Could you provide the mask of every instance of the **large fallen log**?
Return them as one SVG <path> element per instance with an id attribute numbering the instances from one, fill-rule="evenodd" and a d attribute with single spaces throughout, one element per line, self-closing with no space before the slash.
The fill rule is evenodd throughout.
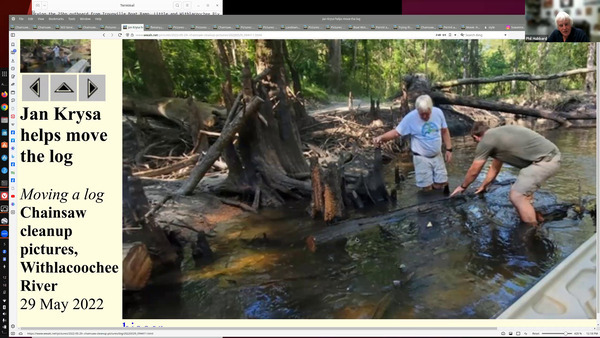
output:
<path id="1" fill-rule="evenodd" d="M 414 214 L 423 210 L 427 210 L 434 206 L 439 206 L 445 203 L 450 203 L 454 206 L 464 203 L 467 199 L 467 195 L 460 195 L 450 199 L 446 197 L 440 200 L 427 203 L 414 205 L 399 209 L 390 213 L 380 216 L 348 220 L 334 225 L 324 229 L 306 238 L 307 245 L 311 248 L 316 248 L 320 245 L 345 238 L 379 226 L 385 227 L 387 225 L 397 223 L 406 216 Z"/>
<path id="2" fill-rule="evenodd" d="M 82 59 L 80 60 L 67 70 L 66 69 L 65 73 L 77 73 L 84 72 L 84 71 L 89 65 L 87 61 L 88 60 Z"/>
<path id="3" fill-rule="evenodd" d="M 448 104 L 466 106 L 489 110 L 523 115 L 549 119 L 557 122 L 566 127 L 570 126 L 570 122 L 563 117 L 559 116 L 559 112 L 554 112 L 542 109 L 535 109 L 511 104 L 500 102 L 496 102 L 479 99 L 471 97 L 465 97 L 452 94 L 445 94 L 440 92 L 432 91 L 429 94 L 436 105 L 443 104 Z"/>
<path id="4" fill-rule="evenodd" d="M 180 127 L 185 123 L 189 123 L 193 120 L 200 121 L 203 126 L 211 126 L 215 123 L 213 115 L 224 115 L 224 112 L 206 103 L 194 100 L 190 98 L 186 99 L 182 98 L 171 98 L 165 97 L 157 98 L 133 97 L 123 96 L 122 107 L 124 112 L 132 112 L 144 116 L 152 116 L 169 120 Z M 199 116 L 192 116 L 194 114 Z"/>
<path id="5" fill-rule="evenodd" d="M 461 209 L 464 204 L 473 201 L 474 198 L 479 198 L 473 193 L 468 193 L 450 198 L 444 197 L 440 199 L 401 208 L 381 216 L 354 219 L 341 222 L 323 229 L 305 238 L 305 242 L 308 249 L 313 252 L 326 243 L 330 243 L 345 239 L 371 229 L 379 227 L 384 228 L 396 225 L 406 219 L 418 215 L 425 215 L 434 212 L 442 213 L 446 212 L 451 208 L 455 210 Z M 559 203 L 541 208 L 537 209 L 544 218 L 550 217 L 553 219 L 565 217 L 570 204 Z M 481 219 L 479 221 L 483 222 L 487 221 L 494 222 L 490 219 L 485 220 Z M 500 186 L 493 186 L 490 190 L 500 188 Z M 512 209 L 509 201 L 506 207 Z"/>
<path id="6" fill-rule="evenodd" d="M 514 80 L 521 81 L 537 81 L 550 80 L 580 74 L 595 72 L 596 68 L 580 68 L 555 74 L 545 75 L 532 75 L 527 73 L 523 73 L 504 75 L 488 78 L 469 78 L 438 82 L 437 82 L 432 85 L 431 89 L 438 89 L 462 85 L 492 83 L 514 81 Z"/>

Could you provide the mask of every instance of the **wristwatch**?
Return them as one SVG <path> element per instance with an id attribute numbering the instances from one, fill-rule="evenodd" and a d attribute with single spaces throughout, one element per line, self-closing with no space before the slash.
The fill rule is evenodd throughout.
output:
<path id="1" fill-rule="evenodd" d="M 463 187 L 462 183 L 460 186 L 463 190 L 465 190 L 469 187 Z"/>
<path id="2" fill-rule="evenodd" d="M 451 148 L 447 148 L 446 151 L 451 152 L 454 150 Z"/>

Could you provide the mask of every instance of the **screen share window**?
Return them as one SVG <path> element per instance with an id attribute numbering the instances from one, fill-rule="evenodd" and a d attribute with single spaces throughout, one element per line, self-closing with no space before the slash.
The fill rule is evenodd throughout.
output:
<path id="1" fill-rule="evenodd" d="M 6 130 L 7 251 L 8 277 L 6 328 L 10 336 L 73 335 L 248 336 L 319 335 L 346 336 L 531 336 L 596 335 L 596 65 L 595 44 L 543 44 L 524 42 L 525 29 L 520 16 L 456 17 L 343 16 L 245 17 L 43 15 L 14 17 L 9 26 L 10 50 L 6 87 L 12 95 L 1 124 Z M 514 195 L 524 181 L 536 187 L 531 199 L 536 225 L 525 224 Z M 491 150 L 484 161 L 475 162 L 487 141 L 510 155 Z M 520 151 L 505 144 L 528 145 L 538 150 Z M 559 168 L 546 175 L 537 170 L 557 163 Z M 488 137 L 473 134 L 474 126 L 483 126 Z"/>

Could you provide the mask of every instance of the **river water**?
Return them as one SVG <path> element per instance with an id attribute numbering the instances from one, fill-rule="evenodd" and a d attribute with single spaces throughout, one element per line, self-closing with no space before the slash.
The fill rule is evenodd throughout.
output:
<path id="1" fill-rule="evenodd" d="M 306 204 L 292 204 L 276 210 L 263 210 L 259 215 L 246 215 L 217 227 L 217 237 L 209 239 L 217 258 L 212 264 L 197 269 L 191 259 L 183 261 L 183 273 L 165 278 L 179 282 L 152 285 L 142 292 L 127 295 L 124 300 L 124 318 L 138 319 L 147 318 L 432 318 L 494 318 L 595 232 L 595 223 L 589 215 L 572 220 L 548 220 L 545 225 L 547 232 L 545 246 L 524 242 L 521 236 L 526 229 L 519 225 L 507 197 L 508 185 L 487 196 L 464 204 L 411 215 L 390 226 L 373 229 L 334 244 L 322 246 L 314 253 L 307 250 L 301 239 L 326 226 L 307 217 Z M 549 180 L 536 197 L 535 207 L 556 203 L 595 204 L 596 188 L 596 129 L 550 130 L 542 133 L 557 145 L 562 153 L 561 171 Z M 444 198 L 441 194 L 419 195 L 415 186 L 410 158 L 401 156 L 396 163 L 407 180 L 400 184 L 397 202 L 387 208 L 356 212 L 352 216 L 372 216 L 428 200 Z M 454 138 L 454 159 L 448 167 L 449 179 L 452 189 L 460 184 L 471 161 L 475 144 L 468 138 Z M 497 178 L 505 183 L 516 177 L 518 169 L 505 166 Z M 386 182 L 391 189 L 394 185 L 394 162 L 386 166 Z M 469 189 L 478 187 L 477 181 Z"/>

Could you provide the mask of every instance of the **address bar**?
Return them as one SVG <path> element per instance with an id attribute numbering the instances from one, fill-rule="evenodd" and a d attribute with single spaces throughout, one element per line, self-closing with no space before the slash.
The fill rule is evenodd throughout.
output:
<path id="1" fill-rule="evenodd" d="M 260 38 L 273 39 L 443 39 L 524 39 L 525 35 L 525 31 L 514 31 L 506 32 L 502 31 L 484 32 L 478 32 L 450 31 L 446 32 L 432 31 L 320 31 L 258 31 L 236 32 L 229 31 L 211 32 L 207 31 L 205 32 L 182 32 L 178 33 L 170 32 L 151 32 L 136 33 L 132 38 L 143 38 L 153 39 L 160 38 L 165 39 L 169 38 L 174 39 L 252 39 Z"/>

